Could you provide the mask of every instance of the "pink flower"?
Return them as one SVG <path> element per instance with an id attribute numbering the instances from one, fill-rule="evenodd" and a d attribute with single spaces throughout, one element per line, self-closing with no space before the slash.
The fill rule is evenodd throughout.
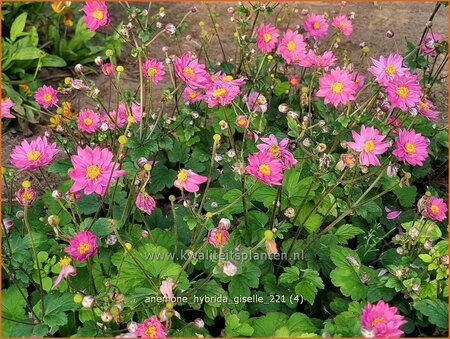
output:
<path id="1" fill-rule="evenodd" d="M 356 71 L 354 71 L 351 73 L 351 77 L 356 84 L 357 86 L 357 91 L 358 91 L 364 87 L 365 76 L 361 73 Z"/>
<path id="2" fill-rule="evenodd" d="M 101 67 L 103 74 L 107 76 L 112 76 L 114 72 L 113 65 L 110 63 L 103 63 Z"/>
<path id="3" fill-rule="evenodd" d="M 150 215 L 155 207 L 156 207 L 156 203 L 155 199 L 145 192 L 139 192 L 135 202 L 137 207 L 144 212 Z"/>
<path id="4" fill-rule="evenodd" d="M 187 85 L 183 91 L 182 96 L 188 103 L 194 103 L 203 100 L 204 97 L 200 91 L 193 89 L 188 86 Z"/>
<path id="5" fill-rule="evenodd" d="M 71 160 L 74 168 L 69 171 L 69 176 L 75 181 L 70 189 L 70 192 L 78 192 L 83 190 L 86 195 L 94 193 L 104 196 L 109 185 L 115 182 L 117 178 L 121 177 L 125 174 L 125 170 L 118 170 L 119 164 L 112 161 L 113 155 L 107 148 L 101 148 L 98 146 L 93 149 L 87 146 L 84 149 L 78 146 L 76 155 L 71 156 Z"/>
<path id="6" fill-rule="evenodd" d="M 207 238 L 208 242 L 215 247 L 222 247 L 228 240 L 229 235 L 228 231 L 222 228 L 217 227 L 209 231 Z"/>
<path id="7" fill-rule="evenodd" d="M 22 188 L 18 190 L 15 194 L 16 199 L 19 203 L 19 204 L 23 206 L 27 205 L 31 205 L 36 198 L 36 191 L 31 187 L 27 188 Z"/>
<path id="8" fill-rule="evenodd" d="M 174 186 L 180 189 L 183 189 L 191 193 L 200 191 L 199 190 L 199 185 L 206 182 L 208 178 L 204 176 L 197 174 L 191 170 L 183 169 L 181 169 L 178 174 L 177 178 L 174 182 Z"/>
<path id="9" fill-rule="evenodd" d="M 387 213 L 386 217 L 388 220 L 392 220 L 398 218 L 401 214 L 402 212 L 400 211 L 392 210 L 387 207 L 384 207 L 386 213 Z"/>
<path id="10" fill-rule="evenodd" d="M 237 117 L 235 121 L 236 125 L 242 128 L 247 128 L 249 124 L 249 121 L 247 117 L 243 115 L 241 115 Z"/>
<path id="11" fill-rule="evenodd" d="M 113 129 L 117 126 L 117 127 L 121 127 L 125 126 L 128 122 L 128 118 L 131 114 L 134 117 L 136 122 L 139 122 L 142 118 L 142 113 L 140 107 L 137 103 L 133 103 L 131 108 L 131 112 L 127 108 L 125 104 L 121 102 L 118 106 L 118 110 L 109 112 L 109 116 L 105 111 L 102 115 L 103 122 L 106 122 L 109 128 Z"/>
<path id="12" fill-rule="evenodd" d="M 435 197 L 436 196 L 432 196 L 427 199 L 426 207 L 426 211 L 429 218 L 433 220 L 442 221 L 446 219 L 447 215 L 447 205 L 444 201 L 443 199 Z"/>
<path id="13" fill-rule="evenodd" d="M 143 338 L 166 338 L 167 336 L 164 326 L 158 319 L 155 315 L 148 318 L 142 323 L 138 324 L 137 330 L 135 333 L 138 337 Z"/>
<path id="14" fill-rule="evenodd" d="M 350 73 L 338 67 L 333 69 L 328 73 L 324 74 L 319 80 L 319 91 L 315 94 L 319 97 L 324 97 L 324 103 L 327 104 L 332 103 L 336 107 L 341 103 L 345 105 L 349 100 L 355 99 L 355 95 L 357 87 L 357 84 L 353 80 Z"/>
<path id="15" fill-rule="evenodd" d="M 444 40 L 443 36 L 438 33 L 436 33 L 429 31 L 426 35 L 421 46 L 421 49 L 424 54 L 427 55 L 434 57 L 437 55 L 435 44 L 438 43 L 442 42 Z"/>
<path id="16" fill-rule="evenodd" d="M 214 84 L 206 89 L 205 95 L 203 99 L 207 103 L 209 108 L 216 107 L 214 106 L 220 105 L 224 106 L 229 104 L 240 94 L 240 90 L 238 86 L 223 84 L 222 85 Z"/>
<path id="17" fill-rule="evenodd" d="M 230 276 L 235 276 L 237 272 L 237 266 L 235 265 L 230 261 L 226 261 L 224 264 L 222 269 L 225 275 Z"/>
<path id="18" fill-rule="evenodd" d="M 304 29 L 306 32 L 306 36 L 309 38 L 313 38 L 317 40 L 326 36 L 328 31 L 328 22 L 323 16 L 311 13 L 306 16 L 304 23 Z"/>
<path id="19" fill-rule="evenodd" d="M 410 73 L 400 76 L 395 77 L 387 86 L 386 91 L 387 97 L 393 107 L 399 108 L 403 110 L 407 110 L 408 108 L 415 107 L 420 101 L 422 92 L 417 76 Z"/>
<path id="20" fill-rule="evenodd" d="M 295 63 L 299 61 L 305 56 L 306 52 L 306 43 L 305 43 L 302 35 L 293 30 L 289 29 L 283 33 L 283 36 L 278 46 L 276 53 L 282 56 L 286 62 L 286 63 L 290 64 Z"/>
<path id="21" fill-rule="evenodd" d="M 76 275 L 76 269 L 71 264 L 71 258 L 70 258 L 66 256 L 65 257 L 60 259 L 59 263 L 60 267 L 60 272 L 57 278 L 54 282 L 52 287 L 54 288 L 55 287 L 61 282 L 63 278 L 67 278 L 67 277 Z"/>
<path id="22" fill-rule="evenodd" d="M 146 78 L 152 81 L 152 83 L 156 85 L 157 84 L 162 80 L 164 73 L 165 75 L 164 67 L 163 63 L 155 59 L 147 59 L 143 65 L 143 73 Z"/>
<path id="23" fill-rule="evenodd" d="M 337 15 L 339 16 L 334 17 L 332 24 L 332 25 L 340 31 L 343 35 L 343 36 L 348 37 L 351 35 L 353 30 L 352 23 L 346 16 L 342 15 Z"/>
<path id="24" fill-rule="evenodd" d="M 289 138 L 284 138 L 279 142 L 274 134 L 270 134 L 268 138 L 261 138 L 262 143 L 256 146 L 262 152 L 267 152 L 272 155 L 273 159 L 278 159 L 282 162 L 284 169 L 293 167 L 297 162 L 293 155 L 287 148 L 289 142 Z"/>
<path id="25" fill-rule="evenodd" d="M 434 122 L 438 121 L 439 117 L 439 112 L 435 110 L 435 107 L 431 101 L 425 98 L 423 98 L 423 99 L 419 101 L 417 105 L 418 113 L 423 116 L 427 119 L 433 122 Z"/>
<path id="26" fill-rule="evenodd" d="M 210 76 L 210 80 L 213 84 L 224 85 L 224 84 L 236 86 L 240 87 L 240 86 L 244 85 L 246 81 L 244 77 L 239 77 L 241 78 L 234 79 L 234 77 L 230 75 L 228 75 L 222 72 L 218 72 Z"/>
<path id="27" fill-rule="evenodd" d="M 275 47 L 278 41 L 279 35 L 277 28 L 271 24 L 264 24 L 262 22 L 256 32 L 257 40 L 257 45 L 261 52 L 266 53 L 270 53 Z"/>
<path id="28" fill-rule="evenodd" d="M 58 100 L 57 96 L 57 92 L 53 87 L 44 85 L 43 86 L 37 89 L 35 93 L 34 97 L 37 103 L 46 109 L 57 104 Z"/>
<path id="29" fill-rule="evenodd" d="M 428 155 L 428 151 L 427 149 L 430 141 L 421 134 L 414 131 L 409 131 L 405 129 L 400 129 L 399 134 L 395 142 L 395 149 L 393 153 L 397 158 L 399 160 L 407 163 L 414 166 L 423 166 L 423 161 L 427 159 Z"/>
<path id="30" fill-rule="evenodd" d="M 170 302 L 174 295 L 173 296 L 173 291 L 174 285 L 173 280 L 169 277 L 162 281 L 160 288 L 160 291 L 163 297 L 169 302 Z"/>
<path id="31" fill-rule="evenodd" d="M 248 96 L 244 96 L 243 101 L 247 103 L 247 108 L 252 112 L 266 112 L 267 110 L 267 100 L 261 93 L 257 92 L 251 92 Z"/>
<path id="32" fill-rule="evenodd" d="M 13 150 L 10 156 L 11 162 L 15 167 L 21 170 L 34 170 L 48 165 L 52 161 L 54 157 L 58 152 L 57 148 L 56 143 L 49 144 L 47 139 L 44 135 L 44 137 L 38 137 L 29 143 L 27 140 L 23 140 L 20 145 L 16 145 Z"/>
<path id="33" fill-rule="evenodd" d="M 257 179 L 269 185 L 280 185 L 283 178 L 283 170 L 284 166 L 281 160 L 274 158 L 272 154 L 268 152 L 258 152 L 258 153 L 249 155 L 248 158 L 249 165 L 246 167 L 246 171 Z"/>
<path id="34" fill-rule="evenodd" d="M 83 17 L 84 22 L 86 23 L 86 27 L 91 31 L 95 31 L 99 28 L 109 24 L 110 20 L 109 13 L 108 14 L 106 3 L 101 1 L 86 1 L 86 2 L 82 9 L 85 14 Z"/>
<path id="35" fill-rule="evenodd" d="M 6 98 L 8 99 L 1 99 L 1 117 L 4 118 L 8 118 L 12 119 L 17 118 L 11 113 L 10 109 L 15 105 L 10 98 Z"/>
<path id="36" fill-rule="evenodd" d="M 297 64 L 303 67 L 314 67 L 327 68 L 331 66 L 336 62 L 336 58 L 333 53 L 332 51 L 326 51 L 323 55 L 317 54 L 316 55 L 312 49 L 307 52 L 307 53 Z"/>
<path id="37" fill-rule="evenodd" d="M 75 236 L 71 237 L 69 240 L 70 246 L 69 246 L 63 250 L 68 254 L 74 259 L 79 262 L 83 261 L 90 257 L 94 256 L 97 252 L 97 238 L 95 234 L 89 231 L 78 231 Z"/>
<path id="38" fill-rule="evenodd" d="M 80 130 L 80 131 L 85 132 L 89 134 L 95 133 L 95 131 L 99 128 L 101 124 L 100 119 L 100 115 L 94 112 L 93 110 L 89 109 L 84 109 L 79 112 L 79 114 L 77 120 L 77 125 Z"/>
<path id="39" fill-rule="evenodd" d="M 389 307 L 389 305 L 382 300 L 379 300 L 377 304 L 374 305 L 370 303 L 363 308 L 360 320 L 361 322 L 362 332 L 361 334 L 365 337 L 379 337 L 383 338 L 388 337 L 400 337 L 404 332 L 399 328 L 407 322 L 402 315 L 397 314 L 398 311 L 396 307 Z"/>
<path id="40" fill-rule="evenodd" d="M 385 136 L 381 134 L 378 130 L 372 127 L 365 127 L 363 124 L 361 127 L 361 134 L 359 134 L 355 131 L 352 131 L 354 142 L 346 142 L 347 146 L 359 153 L 360 164 L 367 166 L 373 165 L 376 166 L 382 165 L 381 164 L 377 156 L 386 152 L 389 147 L 389 143 L 383 142 Z"/>
<path id="41" fill-rule="evenodd" d="M 131 114 L 135 120 L 135 122 L 140 122 L 142 119 L 142 111 L 140 105 L 136 103 L 132 103 L 131 108 Z"/>
<path id="42" fill-rule="evenodd" d="M 374 75 L 377 82 L 382 85 L 385 86 L 392 80 L 397 76 L 402 75 L 409 73 L 409 69 L 403 66 L 403 57 L 397 54 L 390 54 L 387 58 L 380 56 L 379 60 L 378 60 L 372 58 L 373 65 L 367 69 L 369 72 Z"/>
<path id="43" fill-rule="evenodd" d="M 295 75 L 291 75 L 288 80 L 289 84 L 291 87 L 295 87 L 300 83 L 300 79 L 299 77 Z"/>
<path id="44" fill-rule="evenodd" d="M 194 89 L 199 88 L 204 88 L 209 81 L 209 76 L 205 69 L 205 65 L 198 62 L 198 59 L 192 59 L 190 53 L 184 53 L 181 57 L 177 57 L 174 64 L 175 66 L 175 72 L 178 78 L 185 82 L 188 86 Z"/>

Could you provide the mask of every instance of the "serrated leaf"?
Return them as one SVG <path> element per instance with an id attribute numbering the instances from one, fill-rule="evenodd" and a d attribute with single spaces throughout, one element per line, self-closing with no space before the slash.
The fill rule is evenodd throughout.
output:
<path id="1" fill-rule="evenodd" d="M 354 226 L 350 224 L 346 224 L 341 226 L 336 230 L 335 235 L 337 238 L 338 243 L 347 244 L 347 240 L 349 240 L 356 236 L 356 235 L 364 233 L 364 231 L 358 227 Z"/>
<path id="2" fill-rule="evenodd" d="M 414 307 L 429 318 L 429 321 L 433 324 L 441 328 L 448 329 L 448 303 L 443 301 L 439 299 L 426 299 L 424 300 L 420 300 L 414 303 Z"/>

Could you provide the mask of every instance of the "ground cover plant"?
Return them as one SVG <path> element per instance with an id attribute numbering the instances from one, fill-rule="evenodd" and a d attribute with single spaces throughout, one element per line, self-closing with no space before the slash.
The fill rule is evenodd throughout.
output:
<path id="1" fill-rule="evenodd" d="M 447 3 L 436 3 L 428 22 L 423 23 L 423 34 L 384 55 L 374 55 L 364 42 L 354 56 L 346 48 L 346 41 L 352 40 L 354 13 L 347 11 L 344 1 L 334 13 L 294 9 L 283 3 L 236 3 L 220 16 L 210 11 L 199 21 L 200 39 L 194 41 L 187 21 L 199 12 L 193 5 L 178 23 L 163 23 L 168 8 L 119 3 L 124 22 L 113 22 L 109 3 L 92 1 L 81 3 L 80 29 L 119 35 L 132 61 L 124 64 L 113 49 L 99 50 L 92 65 L 75 64 L 72 75 L 57 83 L 43 83 L 32 93 L 33 105 L 50 117 L 46 132 L 16 143 L 2 171 L 2 336 L 7 337 L 331 337 L 353 337 L 448 336 L 448 268 L 447 187 L 438 184 L 437 178 L 448 174 L 448 132 L 444 113 L 434 91 L 445 88 L 448 53 L 447 33 L 434 30 L 433 18 Z M 2 95 L 2 122 L 20 117 L 14 98 Z M 134 89 L 124 86 L 125 72 L 134 67 L 138 81 Z M 230 51 L 222 43 L 223 34 L 233 35 L 234 49 Z M 221 19 L 234 22 L 234 31 L 220 31 Z M 183 50 L 180 40 L 193 41 L 196 48 Z M 218 46 L 221 62 L 211 55 L 212 46 Z M 76 109 L 70 100 L 75 96 L 84 98 Z M 384 39 L 394 39 L 395 31 L 388 30 Z M 93 81 L 91 67 L 102 76 Z M 156 49 L 164 52 L 164 58 L 155 57 Z"/>

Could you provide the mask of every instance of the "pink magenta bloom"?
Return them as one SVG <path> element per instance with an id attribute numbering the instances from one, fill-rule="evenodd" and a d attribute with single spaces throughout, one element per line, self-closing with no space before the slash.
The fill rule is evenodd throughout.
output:
<path id="1" fill-rule="evenodd" d="M 87 146 L 84 149 L 80 147 L 77 148 L 77 154 L 71 156 L 71 158 L 73 169 L 69 171 L 69 176 L 75 181 L 70 189 L 70 192 L 78 192 L 83 190 L 86 195 L 94 193 L 104 196 L 109 185 L 115 182 L 117 178 L 121 177 L 125 174 L 125 170 L 118 170 L 119 164 L 112 161 L 113 155 L 107 148 L 101 148 L 98 146 L 93 149 Z"/>
<path id="2" fill-rule="evenodd" d="M 143 321 L 145 322 L 139 324 L 135 333 L 138 337 L 143 338 L 166 338 L 167 335 L 165 331 L 164 325 L 158 320 L 157 316 L 154 315 L 147 319 Z"/>
<path id="3" fill-rule="evenodd" d="M 247 103 L 247 108 L 252 112 L 266 112 L 268 104 L 267 105 L 267 100 L 261 93 L 257 92 L 251 92 L 248 96 L 244 96 L 243 101 Z"/>
<path id="4" fill-rule="evenodd" d="M 332 103 L 336 107 L 341 103 L 345 105 L 348 101 L 355 99 L 355 95 L 357 88 L 357 84 L 353 80 L 350 73 L 344 70 L 339 67 L 333 69 L 328 73 L 324 74 L 319 80 L 319 91 L 315 94 L 319 97 L 324 97 L 324 103 L 327 104 Z"/>
<path id="5" fill-rule="evenodd" d="M 216 107 L 214 106 L 220 105 L 224 106 L 230 104 L 240 93 L 240 88 L 237 86 L 224 83 L 222 85 L 214 84 L 206 89 L 206 94 L 205 92 L 204 100 L 208 105 L 209 108 Z"/>
<path id="6" fill-rule="evenodd" d="M 185 82 L 188 86 L 194 89 L 199 88 L 204 88 L 209 81 L 209 74 L 206 72 L 204 64 L 200 64 L 197 59 L 192 59 L 190 53 L 184 53 L 181 57 L 177 57 L 174 64 L 175 66 L 175 72 L 178 78 Z"/>
<path id="7" fill-rule="evenodd" d="M 22 188 L 18 190 L 15 194 L 16 199 L 19 203 L 19 204 L 23 206 L 27 205 L 31 205 L 36 198 L 36 191 L 31 187 L 29 188 Z"/>
<path id="8" fill-rule="evenodd" d="M 261 24 L 257 30 L 256 34 L 257 38 L 257 45 L 261 52 L 268 53 L 272 51 L 275 47 L 278 41 L 279 35 L 277 28 L 271 24 L 265 24 L 261 23 Z"/>
<path id="9" fill-rule="evenodd" d="M 306 36 L 309 38 L 313 38 L 317 40 L 326 36 L 328 31 L 329 26 L 327 21 L 323 16 L 311 13 L 306 16 L 304 23 L 304 29 L 306 32 Z"/>
<path id="10" fill-rule="evenodd" d="M 347 17 L 343 15 L 339 15 L 333 18 L 332 25 L 340 31 L 343 35 L 343 36 L 347 37 L 351 36 L 353 30 L 352 21 L 347 18 Z"/>
<path id="11" fill-rule="evenodd" d="M 84 22 L 86 23 L 86 27 L 91 31 L 95 31 L 99 28 L 109 24 L 110 20 L 109 13 L 108 14 L 106 3 L 101 1 L 86 1 L 86 2 L 82 9 L 85 14 L 83 17 Z"/>
<path id="12" fill-rule="evenodd" d="M 379 166 L 380 162 L 377 156 L 386 152 L 389 147 L 389 143 L 383 142 L 385 136 L 381 134 L 378 130 L 372 127 L 365 127 L 363 124 L 361 127 L 361 134 L 359 134 L 355 131 L 352 131 L 354 142 L 346 142 L 347 146 L 359 153 L 360 164 L 367 166 L 373 165 L 375 166 Z"/>
<path id="13" fill-rule="evenodd" d="M 368 68 L 369 72 L 374 75 L 377 82 L 382 85 L 385 86 L 392 80 L 397 76 L 408 74 L 410 69 L 403 67 L 403 57 L 397 54 L 390 54 L 386 59 L 383 55 L 377 60 L 372 58 L 372 66 Z"/>
<path id="14" fill-rule="evenodd" d="M 141 121 L 142 119 L 142 111 L 140 105 L 137 103 L 132 103 L 131 108 L 131 114 L 135 120 L 136 123 Z"/>
<path id="15" fill-rule="evenodd" d="M 289 29 L 284 32 L 281 40 L 278 46 L 276 53 L 282 56 L 286 62 L 286 63 L 290 64 L 295 63 L 299 61 L 305 56 L 306 52 L 306 44 L 302 35 L 293 30 Z"/>
<path id="16" fill-rule="evenodd" d="M 100 119 L 100 115 L 94 112 L 93 110 L 89 109 L 84 109 L 80 111 L 80 112 L 77 119 L 77 125 L 80 130 L 81 131 L 90 134 L 94 133 L 100 126 L 101 124 Z"/>
<path id="17" fill-rule="evenodd" d="M 247 117 L 243 115 L 241 115 L 236 118 L 235 122 L 237 126 L 243 128 L 247 128 L 249 124 L 249 121 Z"/>
<path id="18" fill-rule="evenodd" d="M 194 103 L 203 100 L 204 96 L 203 95 L 200 91 L 193 89 L 188 86 L 187 85 L 183 91 L 182 96 L 188 103 Z"/>
<path id="19" fill-rule="evenodd" d="M 404 332 L 399 328 L 407 322 L 402 315 L 397 314 L 398 311 L 396 307 L 391 307 L 382 300 L 379 300 L 377 304 L 374 305 L 370 303 L 363 308 L 360 320 L 362 329 L 362 335 L 365 337 L 376 337 L 385 338 L 400 337 Z"/>
<path id="20" fill-rule="evenodd" d="M 63 250 L 68 254 L 74 259 L 79 262 L 83 261 L 90 257 L 94 256 L 97 252 L 97 238 L 95 234 L 89 231 L 78 231 L 75 236 L 69 239 L 70 246 L 69 246 Z"/>
<path id="21" fill-rule="evenodd" d="M 307 52 L 307 53 L 297 64 L 303 67 L 315 67 L 326 68 L 332 66 L 333 66 L 336 61 L 337 60 L 332 51 L 327 51 L 322 54 L 323 55 L 318 54 L 314 54 L 316 53 L 312 49 Z"/>
<path id="22" fill-rule="evenodd" d="M 427 119 L 433 122 L 434 122 L 438 121 L 439 117 L 439 112 L 435 110 L 435 107 L 431 101 L 425 98 L 423 98 L 423 99 L 419 101 L 417 105 L 418 113 L 423 116 Z"/>
<path id="23" fill-rule="evenodd" d="M 386 217 L 388 220 L 392 220 L 398 218 L 401 214 L 402 212 L 400 211 L 392 210 L 387 207 L 385 207 Z"/>
<path id="24" fill-rule="evenodd" d="M 44 137 L 38 137 L 29 143 L 27 140 L 23 140 L 20 145 L 16 145 L 10 155 L 11 163 L 17 168 L 21 170 L 34 170 L 48 165 L 52 161 L 54 157 L 58 152 L 56 143 L 49 144 L 47 139 L 44 135 Z"/>
<path id="25" fill-rule="evenodd" d="M 150 196 L 147 192 L 139 192 L 135 202 L 137 207 L 144 212 L 150 215 L 155 207 L 156 207 L 156 202 L 154 198 Z"/>
<path id="26" fill-rule="evenodd" d="M 109 115 L 105 112 L 102 113 L 102 118 L 104 122 L 106 122 L 109 128 L 113 129 L 117 126 L 117 127 L 121 127 L 125 126 L 128 122 L 128 117 L 132 115 L 137 123 L 142 119 L 142 113 L 139 104 L 133 103 L 131 107 L 131 112 L 123 102 L 119 103 L 117 112 L 113 111 L 109 112 Z"/>
<path id="27" fill-rule="evenodd" d="M 278 142 L 277 138 L 274 134 L 270 134 L 268 138 L 261 138 L 262 143 L 257 145 L 257 148 L 262 152 L 267 152 L 272 155 L 273 159 L 278 159 L 282 162 L 284 169 L 293 167 L 297 162 L 293 155 L 287 148 L 289 142 L 289 138 L 285 138 Z"/>
<path id="28" fill-rule="evenodd" d="M 428 155 L 428 151 L 427 149 L 430 141 L 421 134 L 414 131 L 409 131 L 405 129 L 400 129 L 399 134 L 395 142 L 395 149 L 393 153 L 397 158 L 399 160 L 414 166 L 423 166 L 423 161 L 427 159 Z"/>
<path id="29" fill-rule="evenodd" d="M 34 97 L 37 103 L 46 109 L 57 104 L 58 100 L 57 96 L 57 92 L 53 87 L 44 85 L 43 86 L 37 89 L 35 93 Z"/>
<path id="30" fill-rule="evenodd" d="M 165 75 L 164 67 L 163 63 L 155 59 L 147 59 L 143 65 L 143 73 L 146 78 L 152 81 L 152 83 L 156 85 L 157 84 L 162 80 L 164 73 Z"/>
<path id="31" fill-rule="evenodd" d="M 442 221 L 447 218 L 447 206 L 443 199 L 432 196 L 427 200 L 426 209 L 429 218 L 433 220 Z"/>
<path id="32" fill-rule="evenodd" d="M 62 280 L 63 278 L 67 278 L 67 277 L 76 275 L 76 271 L 75 267 L 71 265 L 71 258 L 70 258 L 66 256 L 65 257 L 60 259 L 59 263 L 60 267 L 60 272 L 57 278 L 54 282 L 53 284 L 53 288 L 57 286 Z"/>
<path id="33" fill-rule="evenodd" d="M 174 295 L 173 294 L 174 284 L 173 280 L 169 277 L 170 278 L 167 278 L 161 282 L 160 291 L 163 297 L 169 302 L 170 302 Z"/>
<path id="34" fill-rule="evenodd" d="M 215 247 L 222 247 L 228 240 L 229 235 L 228 231 L 222 228 L 217 227 L 209 231 L 207 238 L 208 242 Z"/>
<path id="35" fill-rule="evenodd" d="M 363 74 L 356 71 L 354 71 L 351 73 L 351 77 L 356 84 L 357 86 L 357 91 L 358 91 L 364 87 L 365 77 Z"/>
<path id="36" fill-rule="evenodd" d="M 436 33 L 429 31 L 426 35 L 422 44 L 421 47 L 422 52 L 426 55 L 428 55 L 434 57 L 437 55 L 435 44 L 443 41 L 444 40 L 443 36 L 438 33 Z"/>
<path id="37" fill-rule="evenodd" d="M 8 118 L 12 119 L 16 118 L 13 114 L 12 116 L 10 109 L 15 105 L 10 98 L 6 98 L 8 99 L 1 99 L 1 117 L 4 118 Z"/>
<path id="38" fill-rule="evenodd" d="M 300 83 L 300 79 L 299 77 L 295 75 L 291 75 L 288 80 L 289 84 L 291 87 L 295 87 Z"/>
<path id="39" fill-rule="evenodd" d="M 107 76 L 112 76 L 114 72 L 113 65 L 110 63 L 103 63 L 101 67 L 103 74 Z"/>
<path id="40" fill-rule="evenodd" d="M 218 72 L 216 73 L 211 75 L 210 77 L 210 81 L 214 84 L 222 85 L 225 84 L 236 86 L 240 87 L 246 83 L 246 78 L 242 77 L 236 79 L 232 76 L 226 74 L 222 72 Z"/>
<path id="41" fill-rule="evenodd" d="M 174 186 L 180 189 L 183 189 L 187 191 L 192 193 L 194 192 L 198 192 L 200 188 L 199 185 L 206 182 L 208 178 L 205 176 L 200 175 L 196 173 L 191 170 L 183 169 L 182 169 L 178 172 L 177 178 L 174 182 Z"/>
<path id="42" fill-rule="evenodd" d="M 246 171 L 257 179 L 269 185 L 281 185 L 283 177 L 283 170 L 284 166 L 281 160 L 274 158 L 272 154 L 268 152 L 261 152 L 249 155 L 248 158 L 249 165 L 246 167 Z"/>
<path id="43" fill-rule="evenodd" d="M 415 107 L 419 102 L 421 98 L 422 93 L 420 85 L 416 75 L 410 73 L 404 75 L 395 77 L 387 86 L 386 91 L 387 97 L 393 107 L 399 108 L 403 110 L 407 110 L 408 108 Z"/>

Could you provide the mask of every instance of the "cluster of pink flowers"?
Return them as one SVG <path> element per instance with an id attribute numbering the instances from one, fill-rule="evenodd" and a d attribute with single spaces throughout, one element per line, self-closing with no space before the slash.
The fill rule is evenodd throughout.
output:
<path id="1" fill-rule="evenodd" d="M 262 143 L 257 145 L 259 152 L 254 154 L 249 155 L 248 160 L 249 164 L 246 168 L 247 172 L 259 180 L 269 185 L 282 185 L 283 171 L 294 166 L 297 162 L 292 153 L 287 149 L 289 141 L 286 137 L 279 142 L 273 133 L 267 138 L 261 138 Z"/>
<path id="2" fill-rule="evenodd" d="M 188 102 L 193 103 L 202 100 L 211 108 L 219 105 L 224 106 L 230 104 L 235 98 L 241 94 L 240 87 L 245 84 L 245 79 L 241 78 L 235 79 L 231 76 L 220 72 L 210 75 L 206 70 L 206 66 L 193 57 L 188 52 L 175 59 L 175 75 L 187 85 L 183 91 L 182 97 Z"/>
<path id="3" fill-rule="evenodd" d="M 377 304 L 369 304 L 364 307 L 360 318 L 361 326 L 361 335 L 366 338 L 371 338 L 375 337 L 380 338 L 396 338 L 401 336 L 404 332 L 399 328 L 407 322 L 402 315 L 399 315 L 396 307 L 391 307 L 382 300 L 379 300 Z"/>

